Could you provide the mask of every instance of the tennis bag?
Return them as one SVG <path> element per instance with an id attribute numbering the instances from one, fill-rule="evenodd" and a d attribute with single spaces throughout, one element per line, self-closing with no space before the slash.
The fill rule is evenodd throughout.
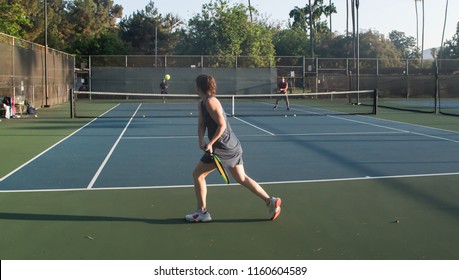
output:
<path id="1" fill-rule="evenodd" d="M 35 115 L 36 113 L 36 109 L 33 107 L 29 105 L 31 104 L 27 101 L 25 101 L 25 104 L 27 108 L 26 110 L 27 114 L 31 115 Z"/>

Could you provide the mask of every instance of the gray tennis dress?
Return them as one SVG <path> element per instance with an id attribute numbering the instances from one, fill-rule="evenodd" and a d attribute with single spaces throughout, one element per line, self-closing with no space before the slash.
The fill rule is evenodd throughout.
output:
<path id="1" fill-rule="evenodd" d="M 223 116 L 224 116 L 226 123 L 226 128 L 224 132 L 218 140 L 213 144 L 213 148 L 214 154 L 218 155 L 221 160 L 224 167 L 234 167 L 237 165 L 243 165 L 242 153 L 243 153 L 241 144 L 231 128 L 226 115 L 223 108 Z M 209 97 L 201 103 L 202 114 L 203 118 L 204 124 L 207 130 L 208 138 L 210 141 L 214 136 L 218 127 L 217 123 L 212 119 L 208 111 L 207 112 L 206 104 L 210 98 L 215 98 L 213 97 Z M 204 154 L 201 159 L 202 162 L 207 163 L 212 163 L 213 161 L 209 154 Z"/>

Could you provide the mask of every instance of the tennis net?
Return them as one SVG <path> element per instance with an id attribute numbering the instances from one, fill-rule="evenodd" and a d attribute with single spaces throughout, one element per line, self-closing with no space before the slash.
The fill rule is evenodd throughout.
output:
<path id="1" fill-rule="evenodd" d="M 269 94 L 235 95 L 217 95 L 226 113 L 231 116 L 273 116 L 296 115 L 332 115 L 355 114 L 376 114 L 377 104 L 377 93 L 373 89 L 363 91 L 357 91 L 293 94 Z M 200 100 L 197 95 L 177 94 L 170 94 L 164 95 L 158 94 L 138 93 L 95 92 L 75 91 L 72 96 L 71 116 L 76 117 L 87 117 L 91 118 L 102 117 L 120 118 L 143 117 L 194 117 L 198 115 L 198 104 Z M 289 110 L 287 110 L 286 98 L 289 103 Z M 276 109 L 274 107 L 277 101 L 279 105 Z"/>

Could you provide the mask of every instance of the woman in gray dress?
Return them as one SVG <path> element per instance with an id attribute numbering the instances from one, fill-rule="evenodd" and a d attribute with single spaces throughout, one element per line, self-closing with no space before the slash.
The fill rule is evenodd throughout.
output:
<path id="1" fill-rule="evenodd" d="M 207 194 L 206 177 L 217 168 L 216 167 L 210 155 L 214 153 L 220 157 L 223 166 L 227 168 L 230 172 L 235 181 L 247 188 L 260 198 L 267 204 L 269 212 L 269 216 L 271 220 L 276 219 L 280 212 L 281 198 L 270 197 L 262 187 L 245 173 L 242 157 L 242 148 L 238 139 L 232 130 L 220 101 L 216 97 L 216 91 L 217 87 L 215 79 L 211 76 L 205 75 L 201 75 L 196 78 L 196 90 L 201 99 L 198 106 L 198 129 L 199 147 L 205 152 L 201 159 L 197 164 L 193 172 L 194 187 L 197 201 L 197 210 L 185 217 L 187 221 L 194 222 L 210 222 L 212 218 L 207 210 L 206 201 Z M 207 129 L 208 141 L 205 140 L 205 133 Z"/>

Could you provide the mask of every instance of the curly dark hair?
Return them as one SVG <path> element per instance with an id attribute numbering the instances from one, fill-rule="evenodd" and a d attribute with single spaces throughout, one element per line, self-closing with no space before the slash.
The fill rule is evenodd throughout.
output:
<path id="1" fill-rule="evenodd" d="M 212 96 L 214 96 L 216 95 L 217 87 L 216 81 L 214 77 L 209 75 L 206 75 L 202 74 L 204 75 L 199 75 L 196 79 L 196 86 L 203 92 L 208 94 Z"/>

